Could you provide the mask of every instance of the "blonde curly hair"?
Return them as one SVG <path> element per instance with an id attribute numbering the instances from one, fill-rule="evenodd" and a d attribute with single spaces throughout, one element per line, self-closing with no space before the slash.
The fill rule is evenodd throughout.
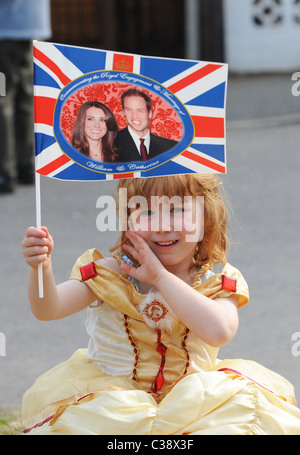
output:
<path id="1" fill-rule="evenodd" d="M 229 240 L 227 232 L 228 214 L 222 182 L 216 174 L 189 174 L 187 175 L 176 175 L 160 177 L 123 179 L 119 181 L 118 190 L 125 188 L 127 191 L 127 204 L 131 197 L 136 196 L 143 196 L 150 202 L 151 196 L 156 195 L 164 195 L 170 197 L 177 195 L 183 199 L 186 196 L 204 196 L 204 236 L 195 249 L 194 262 L 192 265 L 201 266 L 205 264 L 218 264 L 226 262 L 226 252 L 229 247 Z M 122 249 L 122 245 L 129 243 L 124 230 L 117 242 L 110 250 L 112 252 L 118 250 L 120 255 L 130 255 Z M 120 207 L 118 199 L 117 204 L 119 213 L 125 207 Z M 126 207 L 128 218 L 130 215 L 130 210 L 127 205 Z M 135 259 L 130 257 L 134 264 L 137 265 Z"/>

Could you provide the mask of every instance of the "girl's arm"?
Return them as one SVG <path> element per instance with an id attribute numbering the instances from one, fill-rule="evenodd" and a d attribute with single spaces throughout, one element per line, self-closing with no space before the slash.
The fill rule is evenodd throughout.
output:
<path id="1" fill-rule="evenodd" d="M 211 299 L 201 294 L 183 281 L 171 273 L 166 270 L 160 274 L 155 282 L 155 285 L 163 297 L 170 305 L 175 313 L 179 318 L 191 331 L 199 336 L 203 341 L 212 346 L 216 347 L 220 347 L 228 343 L 234 336 L 238 328 L 237 297 L 225 298 Z"/>
<path id="2" fill-rule="evenodd" d="M 56 285 L 52 271 L 51 254 L 54 246 L 54 242 L 47 229 L 43 227 L 39 229 L 31 227 L 27 229 L 26 234 L 22 242 L 23 254 L 30 268 L 28 284 L 28 293 L 32 311 L 36 318 L 47 321 L 49 320 L 60 319 L 77 312 L 86 307 L 96 300 L 94 293 L 83 283 L 76 280 L 72 280 Z M 38 268 L 39 264 L 43 264 L 43 278 L 44 296 L 41 300 L 39 296 L 38 281 Z"/>
<path id="3" fill-rule="evenodd" d="M 205 342 L 212 346 L 219 347 L 224 345 L 230 341 L 237 331 L 238 325 L 237 298 L 235 297 L 229 298 L 211 299 L 201 294 L 175 275 L 166 270 L 147 244 L 137 233 L 130 231 L 128 237 L 134 246 L 122 245 L 141 265 L 137 269 L 127 264 L 122 264 L 121 268 L 127 273 L 141 281 L 155 286 L 172 309 L 182 322 L 194 333 Z"/>

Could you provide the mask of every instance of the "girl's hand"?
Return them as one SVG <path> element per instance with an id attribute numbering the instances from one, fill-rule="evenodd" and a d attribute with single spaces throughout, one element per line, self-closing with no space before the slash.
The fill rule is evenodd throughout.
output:
<path id="1" fill-rule="evenodd" d="M 54 246 L 53 240 L 46 227 L 43 227 L 39 229 L 34 227 L 29 227 L 26 232 L 25 236 L 22 242 L 23 255 L 28 265 L 35 269 L 38 268 L 39 264 L 43 263 L 44 267 L 50 264 L 50 256 Z"/>
<path id="2" fill-rule="evenodd" d="M 149 247 L 146 241 L 135 232 L 129 229 L 126 233 L 127 238 L 129 239 L 133 246 L 125 244 L 123 245 L 123 249 L 127 251 L 139 262 L 140 266 L 136 268 L 127 264 L 121 264 L 121 267 L 124 272 L 141 282 L 149 284 L 154 285 L 161 272 L 165 269 L 159 260 Z"/>

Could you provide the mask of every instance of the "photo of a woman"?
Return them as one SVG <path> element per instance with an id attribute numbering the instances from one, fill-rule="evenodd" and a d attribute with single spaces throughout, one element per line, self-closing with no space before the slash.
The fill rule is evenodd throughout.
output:
<path id="1" fill-rule="evenodd" d="M 116 148 L 114 146 L 114 140 L 118 131 L 118 124 L 114 115 L 106 105 L 97 101 L 86 101 L 80 108 L 76 117 L 72 131 L 71 142 L 72 146 L 81 153 L 89 157 L 94 160 L 104 162 L 118 162 L 119 155 Z"/>

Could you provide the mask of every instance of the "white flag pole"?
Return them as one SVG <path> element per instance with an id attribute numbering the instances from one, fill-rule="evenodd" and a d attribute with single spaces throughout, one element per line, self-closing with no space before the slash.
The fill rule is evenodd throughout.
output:
<path id="1" fill-rule="evenodd" d="M 37 167 L 36 158 L 35 156 L 35 185 L 36 207 L 36 226 L 37 228 L 41 228 L 41 191 L 40 178 L 40 174 L 36 172 Z M 41 263 L 38 267 L 38 281 L 39 293 L 39 297 L 42 298 L 44 297 L 43 284 L 43 270 L 42 265 Z M 33 92 L 35 96 L 35 83 L 33 86 Z M 33 48 L 37 42 L 33 39 Z"/>
<path id="2" fill-rule="evenodd" d="M 35 181 L 36 203 L 36 224 L 37 228 L 41 228 L 41 195 L 40 178 L 40 174 L 36 172 L 35 175 Z M 38 279 L 39 293 L 39 297 L 42 298 L 44 297 L 43 286 L 43 273 L 42 264 L 39 264 L 38 269 Z"/>

